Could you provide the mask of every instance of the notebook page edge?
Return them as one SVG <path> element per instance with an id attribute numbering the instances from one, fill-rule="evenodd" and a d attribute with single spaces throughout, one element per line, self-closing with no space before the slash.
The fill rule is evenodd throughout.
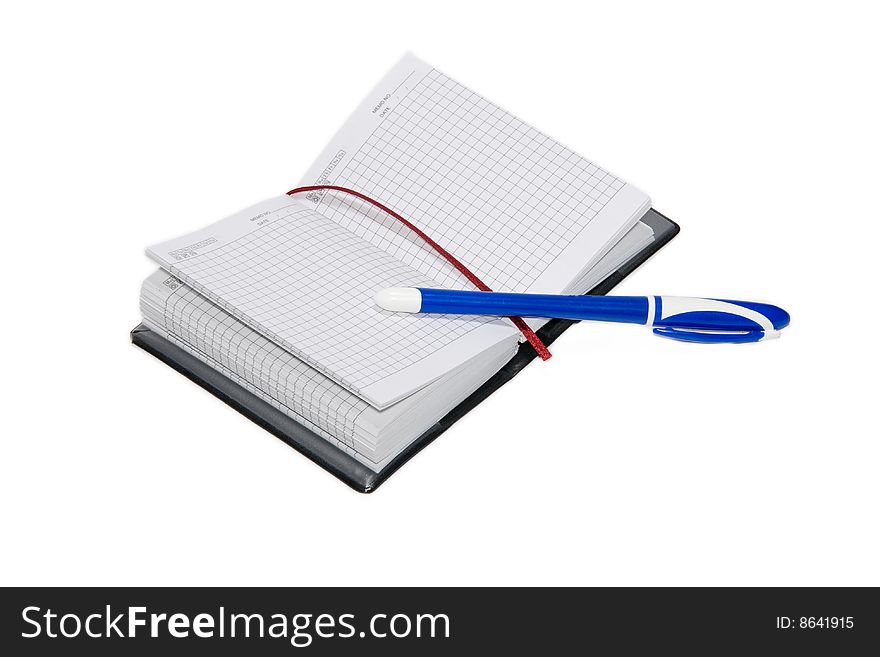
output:
<path id="1" fill-rule="evenodd" d="M 217 311 L 204 313 L 200 324 L 184 326 L 184 331 L 179 334 L 174 315 L 179 312 L 179 300 L 169 314 L 168 301 L 187 295 L 187 286 L 163 269 L 157 269 L 144 280 L 141 287 L 140 303 L 144 325 L 259 396 L 292 418 L 349 453 L 354 449 L 367 463 L 376 464 L 399 452 L 408 434 L 419 435 L 484 380 L 493 374 L 512 356 L 516 346 L 509 346 L 506 351 L 486 350 L 461 367 L 452 371 L 385 411 L 380 411 L 346 390 L 331 388 L 339 385 L 332 381 L 320 382 L 322 374 L 303 363 L 312 372 L 303 374 L 305 389 L 299 394 L 310 402 L 299 401 L 287 383 L 289 375 L 282 377 L 263 370 L 264 350 L 278 346 L 258 333 L 257 353 L 240 352 L 230 363 L 219 362 L 214 352 L 229 354 L 231 341 L 235 343 L 242 331 L 252 330 L 208 299 L 189 288 L 189 294 L 197 296 Z M 340 395 L 351 396 L 351 402 L 362 405 L 347 422 L 352 423 L 350 432 L 339 422 L 326 422 L 336 415 L 332 404 L 340 403 Z M 313 396 L 316 392 L 331 403 L 331 407 L 315 412 Z M 216 330 L 231 323 L 240 326 L 240 330 Z M 212 347 L 202 348 L 196 343 L 206 341 Z M 186 336 L 202 335 L 195 343 Z M 248 364 L 262 363 L 259 369 Z M 301 410 L 297 403 L 305 404 Z M 303 415 L 310 412 L 316 416 Z"/>

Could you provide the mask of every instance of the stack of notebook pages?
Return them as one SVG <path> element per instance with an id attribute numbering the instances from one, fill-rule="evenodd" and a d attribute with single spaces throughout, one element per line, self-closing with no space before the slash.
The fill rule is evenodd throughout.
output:
<path id="1" fill-rule="evenodd" d="M 394 314 L 379 309 L 372 299 L 377 290 L 393 286 L 473 288 L 469 281 L 404 226 L 357 198 L 322 190 L 307 194 L 272 198 L 194 232 L 147 249 L 160 268 L 144 282 L 140 296 L 145 326 L 377 472 L 511 359 L 523 337 L 507 318 Z M 407 56 L 384 78 L 333 139 L 302 180 L 303 185 L 334 184 L 358 190 L 402 214 L 461 260 L 495 291 L 584 294 L 653 241 L 653 230 L 640 220 L 651 205 L 643 193 L 412 56 Z M 198 224 L 198 217 L 181 217 L 181 225 Z M 536 329 L 546 320 L 528 320 Z"/>

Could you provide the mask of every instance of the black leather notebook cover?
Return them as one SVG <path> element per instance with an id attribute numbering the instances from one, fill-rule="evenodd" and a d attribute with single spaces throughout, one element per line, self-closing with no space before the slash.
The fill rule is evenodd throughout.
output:
<path id="1" fill-rule="evenodd" d="M 479 388 L 443 418 L 425 432 L 379 472 L 374 472 L 348 454 L 320 437 L 234 382 L 141 324 L 131 331 L 131 339 L 134 344 L 152 354 L 206 389 L 220 399 L 309 458 L 359 492 L 368 493 L 373 491 L 401 466 L 492 393 L 510 380 L 537 356 L 531 345 L 524 343 L 510 361 Z M 653 242 L 589 292 L 593 295 L 604 295 L 679 233 L 679 225 L 652 209 L 641 219 L 654 230 L 655 238 Z M 549 345 L 576 321 L 552 319 L 537 332 L 545 344 Z"/>

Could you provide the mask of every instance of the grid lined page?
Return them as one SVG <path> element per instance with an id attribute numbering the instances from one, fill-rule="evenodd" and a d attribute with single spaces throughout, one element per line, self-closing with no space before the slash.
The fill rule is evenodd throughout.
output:
<path id="1" fill-rule="evenodd" d="M 257 331 L 378 408 L 383 408 L 405 397 L 502 340 L 515 339 L 516 330 L 497 320 L 451 316 L 418 316 L 384 312 L 373 303 L 374 292 L 388 286 L 436 286 L 435 282 L 306 206 L 285 196 L 271 199 L 189 235 L 152 247 L 147 252 L 162 266 Z"/>
<path id="2" fill-rule="evenodd" d="M 602 256 L 647 210 L 651 203 L 646 195 L 416 58 L 408 55 L 394 68 L 361 105 L 305 176 L 301 184 L 327 183 L 350 187 L 377 199 L 404 215 L 466 264 L 494 290 L 561 292 Z M 358 200 L 331 192 L 312 192 L 307 198 L 325 215 L 446 287 L 470 287 L 467 282 L 452 266 L 379 211 Z"/>
<path id="3" fill-rule="evenodd" d="M 380 411 L 255 331 L 169 273 L 160 269 L 145 280 L 141 289 L 140 304 L 144 323 L 152 330 L 231 379 L 274 407 L 375 470 L 452 408 L 458 400 L 464 398 L 511 356 L 516 346 L 511 342 L 509 351 L 497 353 L 489 360 L 482 357 L 470 365 L 435 381 L 394 406 Z"/>
<path id="4" fill-rule="evenodd" d="M 355 429 L 357 418 L 370 407 L 367 403 L 264 337 L 166 272 L 158 270 L 145 281 L 141 293 L 141 308 L 145 322 L 168 339 L 237 381 L 304 425 L 351 453 L 355 450 Z"/>

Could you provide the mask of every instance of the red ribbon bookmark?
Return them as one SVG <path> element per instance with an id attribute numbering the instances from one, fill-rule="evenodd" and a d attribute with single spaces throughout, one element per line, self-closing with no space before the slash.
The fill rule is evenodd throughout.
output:
<path id="1" fill-rule="evenodd" d="M 320 190 L 331 190 L 350 194 L 366 202 L 383 211 L 405 225 L 444 258 L 449 262 L 475 286 L 482 291 L 493 291 L 468 268 L 449 252 L 412 223 L 390 208 L 360 192 L 349 188 L 333 185 L 312 185 L 299 187 L 289 190 L 286 195 L 291 195 Z M 522 318 L 513 316 L 509 318 L 520 331 L 542 359 L 546 361 L 551 357 L 551 353 L 541 340 Z"/>

